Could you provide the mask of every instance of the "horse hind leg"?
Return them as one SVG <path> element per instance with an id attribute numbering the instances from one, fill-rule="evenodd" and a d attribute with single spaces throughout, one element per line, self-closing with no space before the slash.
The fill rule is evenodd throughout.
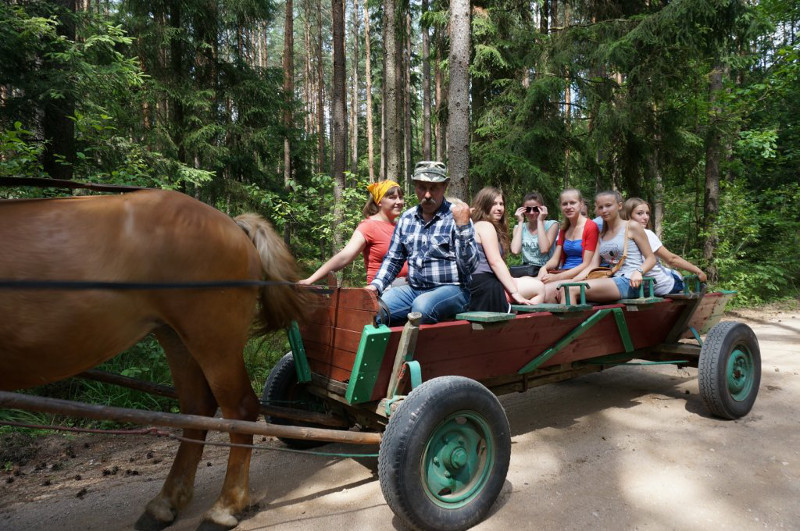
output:
<path id="1" fill-rule="evenodd" d="M 167 478 L 159 494 L 147 504 L 145 511 L 136 523 L 136 529 L 143 530 L 163 529 L 174 521 L 180 509 L 184 508 L 192 499 L 196 472 L 203 450 L 203 444 L 181 442 Z M 155 335 L 166 353 L 172 376 L 179 397 L 180 411 L 184 414 L 212 416 L 216 413 L 217 403 L 199 366 L 177 334 L 170 328 L 165 326 L 155 331 Z M 208 431 L 197 429 L 183 429 L 183 437 L 204 442 Z"/>
<path id="2" fill-rule="evenodd" d="M 253 391 L 242 357 L 245 340 L 240 343 L 234 340 L 214 345 L 207 343 L 203 345 L 203 350 L 209 356 L 199 361 L 219 405 L 224 418 L 231 419 L 255 421 L 258 415 L 259 403 Z M 244 511 L 249 505 L 249 472 L 252 449 L 253 435 L 230 432 L 230 442 L 234 445 L 246 445 L 247 447 L 231 446 L 224 483 L 218 499 L 204 516 L 205 524 L 212 523 L 218 527 L 231 528 L 239 524 L 236 515 Z"/>
<path id="3" fill-rule="evenodd" d="M 185 378 L 204 381 L 203 390 L 213 392 L 214 404 L 219 404 L 223 418 L 230 419 L 256 421 L 259 410 L 259 404 L 244 365 L 243 354 L 255 300 L 241 299 L 238 309 L 235 304 L 221 305 L 226 308 L 224 313 L 215 315 L 212 323 L 202 315 L 184 315 L 181 332 L 184 347 L 179 350 L 181 357 L 173 356 L 178 363 L 171 362 L 173 374 L 177 372 Z M 249 470 L 253 435 L 230 432 L 230 442 L 243 447 L 232 446 L 229 452 L 226 474 L 220 495 L 214 504 L 205 514 L 203 528 L 233 528 L 239 523 L 236 515 L 244 511 L 249 505 Z M 180 373 L 176 366 L 191 362 L 193 369 L 192 374 Z M 193 454 L 191 463 L 187 458 L 186 465 L 195 470 L 200 454 Z M 192 397 L 178 388 L 182 396 Z M 186 382 L 185 387 L 191 387 L 191 382 Z"/>

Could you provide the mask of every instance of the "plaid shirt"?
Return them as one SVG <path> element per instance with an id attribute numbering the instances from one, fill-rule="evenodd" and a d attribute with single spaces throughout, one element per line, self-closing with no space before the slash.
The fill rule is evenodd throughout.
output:
<path id="1" fill-rule="evenodd" d="M 396 225 L 391 241 L 389 249 L 375 278 L 371 283 L 381 293 L 394 279 L 407 260 L 408 266 L 408 282 L 414 289 L 430 289 L 446 284 L 456 284 L 465 287 L 469 284 L 472 272 L 477 268 L 478 258 L 472 222 L 463 226 L 457 226 L 450 211 L 450 203 L 444 199 L 442 204 L 428 223 L 423 220 L 421 206 L 413 207 L 402 214 Z"/>

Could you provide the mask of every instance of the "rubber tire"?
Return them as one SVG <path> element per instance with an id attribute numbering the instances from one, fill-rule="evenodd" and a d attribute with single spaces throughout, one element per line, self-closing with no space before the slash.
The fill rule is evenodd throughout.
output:
<path id="1" fill-rule="evenodd" d="M 481 384 L 471 379 L 458 376 L 446 376 L 427 381 L 412 391 L 390 418 L 380 446 L 378 462 L 378 471 L 381 488 L 387 503 L 397 516 L 413 529 L 459 530 L 470 528 L 484 519 L 501 491 L 508 470 L 511 448 L 510 428 L 504 411 L 496 396 Z M 465 500 L 449 503 L 440 499 L 438 503 L 432 498 L 438 495 L 429 488 L 430 467 L 425 465 L 428 449 L 435 456 L 445 455 L 436 452 L 436 446 L 443 444 L 444 435 L 451 425 L 457 429 L 458 423 L 472 428 L 477 421 L 486 430 L 474 430 L 486 452 L 483 463 L 478 463 L 476 469 L 485 471 L 481 474 L 468 474 L 469 467 L 464 467 L 465 477 L 483 476 L 465 492 L 469 495 Z M 481 452 L 472 452 L 477 457 Z"/>
<path id="2" fill-rule="evenodd" d="M 304 392 L 297 380 L 297 375 L 293 356 L 291 351 L 282 357 L 272 369 L 264 385 L 262 396 L 262 401 L 267 404 L 273 403 L 278 405 L 297 400 L 306 400 L 314 402 L 315 397 Z M 299 449 L 308 449 L 318 447 L 328 443 L 322 441 L 284 438 L 277 438 L 290 448 Z M 294 422 L 289 419 L 265 416 L 266 422 L 278 425 L 290 425 L 310 427 L 325 427 L 307 423 Z M 305 409 L 312 409 L 307 407 Z"/>
<path id="3" fill-rule="evenodd" d="M 698 366 L 698 375 L 700 394 L 710 412 L 717 417 L 732 420 L 743 417 L 751 410 L 757 397 L 761 376 L 761 364 L 760 351 L 757 339 L 751 328 L 743 323 L 733 322 L 723 322 L 714 326 L 709 332 L 701 349 Z M 736 369 L 737 374 L 732 373 Z"/>

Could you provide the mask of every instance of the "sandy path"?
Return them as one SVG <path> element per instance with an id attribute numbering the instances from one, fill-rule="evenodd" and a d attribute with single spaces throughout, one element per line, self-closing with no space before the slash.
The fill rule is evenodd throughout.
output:
<path id="1" fill-rule="evenodd" d="M 783 312 L 748 321 L 760 340 L 763 373 L 759 397 L 751 414 L 738 421 L 721 421 L 709 416 L 698 393 L 697 370 L 667 366 L 627 366 L 501 398 L 512 426 L 512 457 L 506 484 L 489 518 L 475 528 L 481 530 L 534 529 L 800 529 L 800 312 Z M 39 529 L 131 529 L 144 504 L 157 493 L 176 444 L 165 439 L 128 443 L 106 456 L 107 444 L 95 438 L 86 449 L 81 436 L 73 441 L 77 455 L 58 471 L 23 469 L 24 475 L 13 482 L 0 484 L 0 529 L 14 530 Z M 350 459 L 263 451 L 255 453 L 251 470 L 251 495 L 257 505 L 236 529 L 306 529 L 345 530 L 404 528 L 384 502 L 377 479 L 375 458 Z M 195 529 L 218 491 L 224 469 L 225 449 L 210 448 L 198 473 L 197 496 L 171 530 Z M 368 452 L 372 449 L 330 444 L 322 449 L 328 452 Z M 116 474 L 101 475 L 115 463 L 121 468 Z M 20 490 L 27 484 L 38 481 L 39 489 Z M 49 477 L 52 485 L 45 489 L 40 484 Z"/>

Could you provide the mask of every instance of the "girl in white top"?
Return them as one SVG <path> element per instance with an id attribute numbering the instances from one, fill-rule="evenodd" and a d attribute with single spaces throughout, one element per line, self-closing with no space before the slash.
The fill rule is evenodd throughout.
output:
<path id="1" fill-rule="evenodd" d="M 660 263 L 662 261 L 672 268 L 679 268 L 696 274 L 701 282 L 706 282 L 707 276 L 699 267 L 671 252 L 664 246 L 656 234 L 647 228 L 650 218 L 650 205 L 642 199 L 637 197 L 631 197 L 624 204 L 624 214 L 626 218 L 640 224 L 644 227 L 652 249 L 658 260 L 653 276 L 657 276 L 656 281 L 656 295 L 661 295 L 680 292 L 683 287 L 682 279 L 678 273 Z M 659 278 L 658 273 L 666 278 L 662 282 Z"/>
<path id="2" fill-rule="evenodd" d="M 597 252 L 593 255 L 591 264 L 574 277 L 574 281 L 586 281 L 588 286 L 585 299 L 596 302 L 608 302 L 620 299 L 638 297 L 638 289 L 642 282 L 642 278 L 654 267 L 656 260 L 643 228 L 639 223 L 626 221 L 620 215 L 623 207 L 620 195 L 614 191 L 605 191 L 597 194 L 595 200 L 597 213 L 603 218 L 603 229 L 600 235 Z M 620 261 L 624 253 L 626 257 L 622 265 L 612 277 L 585 280 L 590 271 L 599 266 L 601 258 L 612 267 Z M 570 290 L 570 300 L 575 302 L 580 290 L 573 286 Z M 625 241 L 626 235 L 628 240 L 626 248 Z"/>

